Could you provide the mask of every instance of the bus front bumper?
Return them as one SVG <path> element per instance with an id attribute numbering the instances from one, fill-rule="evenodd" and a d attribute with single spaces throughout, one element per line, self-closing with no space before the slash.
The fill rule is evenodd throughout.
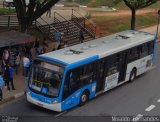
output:
<path id="1" fill-rule="evenodd" d="M 53 111 L 60 112 L 62 111 L 61 107 L 61 103 L 54 104 L 50 104 L 39 101 L 32 97 L 31 96 L 29 92 L 27 92 L 27 101 L 40 107 L 42 107 Z"/>

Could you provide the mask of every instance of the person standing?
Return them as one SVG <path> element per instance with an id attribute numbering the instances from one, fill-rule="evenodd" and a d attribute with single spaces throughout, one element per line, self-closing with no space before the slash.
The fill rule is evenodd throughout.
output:
<path id="1" fill-rule="evenodd" d="M 58 32 L 54 32 L 53 35 L 56 42 L 55 44 L 55 48 L 56 50 L 59 49 L 62 38 L 63 40 L 62 33 Z"/>
<path id="2" fill-rule="evenodd" d="M 84 34 L 82 28 L 79 33 L 79 37 L 80 43 L 83 43 L 84 39 Z"/>
<path id="3" fill-rule="evenodd" d="M 8 63 L 5 67 L 4 77 L 5 85 L 5 89 L 6 87 L 9 91 L 10 90 L 9 83 L 9 76 L 10 78 L 9 74 L 10 76 L 9 71 L 9 65 Z"/>
<path id="4" fill-rule="evenodd" d="M 51 8 L 47 11 L 46 16 L 50 15 L 49 16 L 50 19 L 51 17 L 51 12 L 52 8 Z"/>
<path id="5" fill-rule="evenodd" d="M 12 88 L 12 90 L 16 90 L 15 89 L 13 81 L 13 76 L 14 70 L 10 65 L 9 67 L 9 85 L 8 83 L 9 89 L 7 90 L 10 90 L 10 84 Z"/>
<path id="6" fill-rule="evenodd" d="M 64 42 L 60 44 L 60 49 L 63 48 L 65 48 L 69 46 L 67 41 L 65 40 L 62 41 Z"/>
<path id="7" fill-rule="evenodd" d="M 40 45 L 38 40 L 37 37 L 34 45 L 34 47 L 36 55 L 39 55 L 39 49 Z"/>
<path id="8" fill-rule="evenodd" d="M 4 80 L 2 74 L 3 76 L 3 72 L 0 72 L 0 101 L 2 101 L 3 97 L 3 91 L 2 91 L 4 84 Z"/>
<path id="9" fill-rule="evenodd" d="M 60 41 L 58 42 L 60 42 L 57 49 L 62 49 L 64 46 L 64 33 L 60 33 L 59 38 Z"/>
<path id="10" fill-rule="evenodd" d="M 3 57 L 2 58 L 4 68 L 9 62 L 10 60 L 10 53 L 9 49 L 5 49 L 3 52 Z"/>
<path id="11" fill-rule="evenodd" d="M 46 40 L 46 38 L 44 38 L 43 45 L 43 53 L 46 53 L 47 47 L 48 49 L 48 44 Z"/>
<path id="12" fill-rule="evenodd" d="M 30 60 L 26 55 L 23 57 L 23 61 L 24 71 L 24 76 L 27 77 L 28 75 L 29 68 L 30 64 Z"/>
<path id="13" fill-rule="evenodd" d="M 17 53 L 15 61 L 15 63 L 16 75 L 18 75 L 18 73 L 20 65 L 20 55 L 21 54 Z"/>

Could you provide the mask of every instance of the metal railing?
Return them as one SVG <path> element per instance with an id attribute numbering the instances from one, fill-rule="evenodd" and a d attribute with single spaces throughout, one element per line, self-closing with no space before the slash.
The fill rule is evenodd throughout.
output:
<path id="1" fill-rule="evenodd" d="M 63 25 L 62 25 L 64 29 L 66 29 L 68 34 L 69 33 L 71 28 L 70 27 L 72 26 L 73 27 L 80 31 L 80 29 L 76 25 L 66 19 L 58 13 L 57 12 L 54 12 L 54 21 L 57 21 L 57 22 L 66 22 L 66 23 L 63 23 Z M 78 34 L 77 36 L 79 36 Z M 66 24 L 66 23 L 68 23 Z M 70 25 L 72 25 L 70 26 Z M 58 19 L 59 18 L 59 19 Z M 61 23 L 62 24 L 62 23 Z"/>
<path id="2" fill-rule="evenodd" d="M 91 35 L 91 36 L 95 38 L 96 34 L 96 24 L 92 22 L 88 19 L 78 12 L 76 10 L 72 9 L 72 20 L 78 24 L 81 25 L 82 28 L 88 31 Z M 76 16 L 77 13 L 78 16 Z"/>
<path id="3" fill-rule="evenodd" d="M 46 21 L 42 18 L 40 17 L 39 19 L 43 22 L 39 22 L 37 19 L 35 22 L 36 27 L 41 31 L 47 35 L 45 36 L 47 36 L 52 39 L 53 39 L 52 35 L 54 34 L 51 33 L 51 29 L 55 32 L 60 32 L 58 30 L 51 25 L 46 22 L 48 21 Z M 42 23 L 43 23 L 43 24 L 42 25 Z"/>
<path id="4" fill-rule="evenodd" d="M 3 27 L 9 27 L 7 28 L 11 27 L 15 27 L 19 26 L 19 23 L 17 19 L 16 15 L 6 15 L 4 16 L 0 16 L 4 19 L 2 20 L 0 20 L 0 26 Z M 11 19 L 15 18 L 14 19 L 14 20 Z"/>

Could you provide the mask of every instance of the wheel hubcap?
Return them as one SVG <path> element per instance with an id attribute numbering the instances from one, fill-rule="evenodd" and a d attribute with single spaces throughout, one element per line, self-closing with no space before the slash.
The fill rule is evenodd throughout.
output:
<path id="1" fill-rule="evenodd" d="M 131 78 L 131 80 L 134 80 L 134 76 L 135 78 L 134 73 Z"/>
<path id="2" fill-rule="evenodd" d="M 81 96 L 83 97 L 81 98 L 82 102 L 86 102 L 87 98 L 87 96 L 85 94 Z"/>

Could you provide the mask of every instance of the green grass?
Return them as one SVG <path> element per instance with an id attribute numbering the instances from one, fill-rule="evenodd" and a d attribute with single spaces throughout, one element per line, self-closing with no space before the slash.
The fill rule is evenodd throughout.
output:
<path id="1" fill-rule="evenodd" d="M 16 10 L 11 8 L 0 8 L 0 15 L 5 15 L 12 14 L 16 12 Z"/>
<path id="2" fill-rule="evenodd" d="M 88 0 L 81 0 L 78 2 L 82 5 L 87 5 L 91 2 Z"/>
<path id="3" fill-rule="evenodd" d="M 115 9 L 122 10 L 129 10 L 129 9 L 125 4 L 123 1 L 113 7 L 117 8 Z"/>
<path id="4" fill-rule="evenodd" d="M 113 7 L 117 8 L 115 9 L 124 10 L 128 10 L 129 9 L 125 4 L 124 2 L 121 2 Z M 160 1 L 156 2 L 156 3 L 151 5 L 151 6 L 146 7 L 145 9 L 159 9 L 160 7 Z"/>
<path id="5" fill-rule="evenodd" d="M 159 9 L 160 7 L 160 1 L 158 1 L 158 2 L 148 7 L 149 8 Z"/>
<path id="6" fill-rule="evenodd" d="M 80 2 L 77 2 L 83 5 L 85 5 L 93 7 L 105 6 L 105 5 L 104 2 L 105 4 L 104 0 L 96 0 L 96 2 L 91 2 L 91 0 L 80 0 Z M 113 7 L 119 10 L 128 10 L 129 9 L 125 4 L 123 1 L 123 0 L 121 1 L 123 2 L 121 2 L 116 5 L 110 5 Z M 158 1 L 158 2 L 148 7 L 145 8 L 147 9 L 148 8 L 155 9 L 159 9 L 160 7 L 160 1 Z"/>
<path id="7" fill-rule="evenodd" d="M 148 13 L 146 14 L 141 16 L 137 16 L 136 26 L 139 27 L 147 26 L 155 24 L 157 24 L 157 16 L 152 13 Z"/>
<path id="8" fill-rule="evenodd" d="M 115 17 L 110 16 L 112 17 L 102 16 L 97 16 L 95 17 L 91 17 L 92 20 L 96 23 L 98 27 L 100 27 L 101 30 L 107 34 L 110 33 L 114 33 L 129 29 L 130 29 L 130 16 L 123 17 L 113 16 Z M 136 18 L 136 28 L 141 28 L 146 26 L 153 25 L 157 23 L 157 19 L 155 14 L 151 13 L 147 13 L 149 14 L 142 15 L 138 15 Z"/>

